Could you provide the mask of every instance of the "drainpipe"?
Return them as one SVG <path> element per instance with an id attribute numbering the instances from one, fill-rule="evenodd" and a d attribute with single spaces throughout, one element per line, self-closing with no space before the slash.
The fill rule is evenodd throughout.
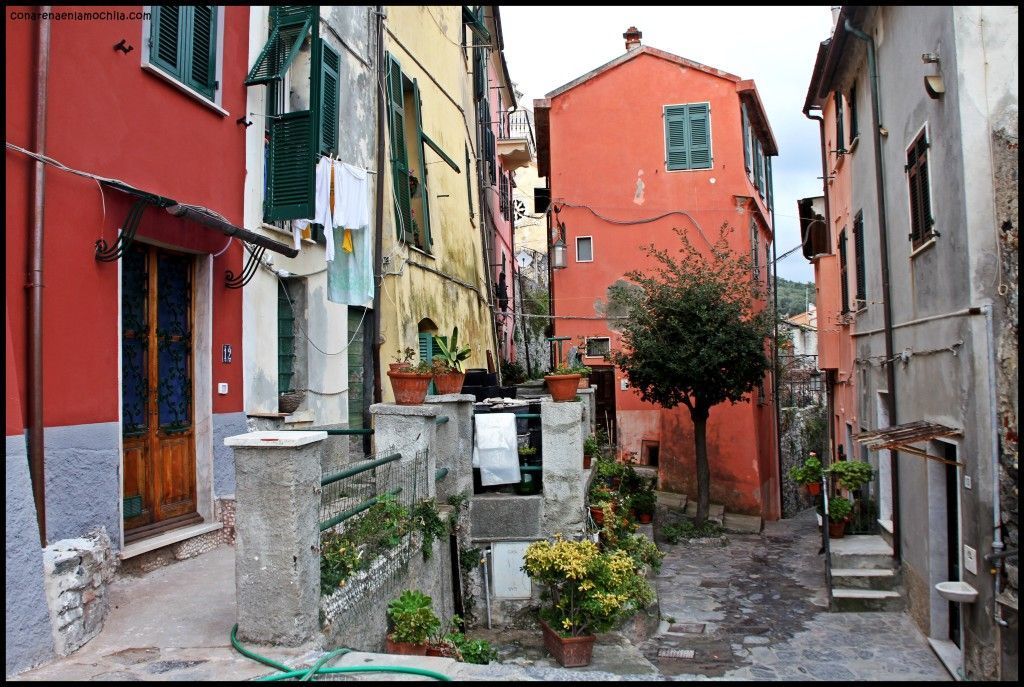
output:
<path id="1" fill-rule="evenodd" d="M 387 162 L 385 155 L 385 131 L 384 120 L 386 104 L 383 93 L 378 87 L 377 141 L 376 160 L 378 173 L 376 177 L 374 253 L 373 336 L 371 347 L 373 359 L 373 401 L 379 404 L 382 400 L 380 349 L 381 345 L 381 311 L 383 220 Z M 383 42 L 383 25 L 384 17 L 383 6 L 375 6 L 377 51 L 376 64 L 378 83 L 386 83 L 386 79 Z"/>
<path id="2" fill-rule="evenodd" d="M 990 411 L 991 431 L 993 506 L 993 531 L 992 554 L 984 558 L 993 565 L 994 596 L 993 601 L 993 617 L 1002 628 L 1009 624 L 1002 617 L 998 598 L 1001 592 L 1001 573 L 1004 545 L 1001 532 L 1001 509 L 999 477 L 1000 468 L 999 457 L 999 427 L 997 405 L 996 380 L 997 361 L 993 321 L 993 306 L 987 303 L 980 307 L 985 316 L 989 365 L 989 372 L 987 376 Z"/>
<path id="3" fill-rule="evenodd" d="M 784 498 L 784 488 L 782 472 L 781 441 L 781 422 L 779 408 L 779 375 L 778 352 L 779 323 L 777 281 L 777 230 L 775 222 L 774 204 L 770 210 L 772 225 L 772 276 L 773 306 L 774 338 L 772 350 L 773 380 L 773 406 L 776 434 L 776 464 L 778 468 L 779 516 L 782 517 Z"/>
<path id="4" fill-rule="evenodd" d="M 43 345 L 42 319 L 43 311 L 43 248 L 45 181 L 45 164 L 36 160 L 34 170 L 32 222 L 29 246 L 28 284 L 29 293 L 28 306 L 29 341 L 28 346 L 28 370 L 29 460 L 41 545 L 46 546 L 44 442 L 43 389 L 42 349 Z M 39 23 L 36 70 L 35 123 L 34 151 L 40 154 L 45 154 L 47 101 L 47 87 L 50 45 L 50 20 L 45 18 Z M 51 11 L 51 6 L 39 6 L 44 17 Z"/>
<path id="5" fill-rule="evenodd" d="M 876 166 L 876 188 L 882 279 L 886 372 L 888 389 L 887 404 L 890 426 L 898 425 L 897 412 L 895 369 L 892 361 L 894 353 L 888 248 L 881 135 L 878 75 L 874 42 L 868 34 L 852 26 L 850 19 L 845 19 L 844 27 L 850 34 L 866 43 L 871 85 L 872 123 L 872 136 Z M 892 449 L 891 454 L 893 537 L 893 557 L 899 561 L 901 554 L 901 535 L 899 501 L 899 469 L 898 452 Z"/>

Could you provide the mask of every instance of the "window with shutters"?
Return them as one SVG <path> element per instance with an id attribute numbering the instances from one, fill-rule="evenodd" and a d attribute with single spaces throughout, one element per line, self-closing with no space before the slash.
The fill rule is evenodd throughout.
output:
<path id="1" fill-rule="evenodd" d="M 856 84 L 852 84 L 850 90 L 848 99 L 849 117 L 849 138 L 852 149 L 853 142 L 858 138 L 859 133 L 857 116 L 856 89 Z"/>
<path id="2" fill-rule="evenodd" d="M 865 268 L 863 214 L 859 210 L 854 218 L 853 231 L 854 242 L 855 296 L 854 309 L 858 310 L 866 306 L 866 281 Z"/>
<path id="3" fill-rule="evenodd" d="M 849 312 L 849 294 L 846 241 L 846 229 L 845 226 L 838 236 L 840 263 L 841 299 L 841 311 L 844 315 Z"/>
<path id="4" fill-rule="evenodd" d="M 270 8 L 269 36 L 243 83 L 247 86 L 267 86 L 266 127 L 265 132 L 264 221 L 269 223 L 312 218 L 315 213 L 315 169 L 319 156 L 338 153 L 340 90 L 340 52 L 322 39 L 319 33 L 319 8 L 315 6 L 275 6 Z M 301 52 L 309 55 L 308 75 L 297 58 Z M 311 238 L 323 235 L 322 227 L 310 227 Z"/>
<path id="5" fill-rule="evenodd" d="M 910 220 L 911 231 L 909 235 L 913 248 L 917 248 L 935 236 L 930 196 L 930 187 L 928 157 L 929 146 L 926 129 L 922 129 L 908 149 L 906 169 L 909 190 Z"/>
<path id="6" fill-rule="evenodd" d="M 215 6 L 151 6 L 148 33 L 142 56 L 144 66 L 155 71 L 188 92 L 214 104 L 219 104 L 221 90 L 219 80 L 221 49 L 219 41 L 223 19 L 223 8 Z"/>
<path id="7" fill-rule="evenodd" d="M 283 280 L 278 280 L 278 363 L 279 393 L 290 391 L 294 389 L 293 383 L 295 360 L 295 340 L 294 327 L 295 319 L 292 302 Z"/>
<path id="8" fill-rule="evenodd" d="M 754 185 L 760 192 L 763 187 L 763 180 L 764 174 L 763 163 L 764 159 L 760 142 L 758 139 L 754 139 L 752 147 L 753 158 L 752 163 L 754 168 L 753 173 L 753 177 Z"/>
<path id="9" fill-rule="evenodd" d="M 750 224 L 750 235 L 752 259 L 752 275 L 755 282 L 759 281 L 761 265 L 760 264 L 760 231 L 757 222 L 751 217 Z"/>
<path id="10" fill-rule="evenodd" d="M 665 106 L 663 116 L 665 123 L 666 157 L 666 167 L 668 171 L 711 169 L 713 160 L 711 140 L 710 103 L 697 103 Z"/>
<path id="11" fill-rule="evenodd" d="M 399 63 L 391 54 L 387 55 L 387 89 L 389 114 L 390 154 L 396 213 L 395 223 L 397 235 L 400 240 L 429 253 L 432 241 L 430 233 L 428 184 L 422 128 L 421 100 L 417 81 L 404 74 Z"/>
<path id="12" fill-rule="evenodd" d="M 839 154 L 845 153 L 844 116 L 842 95 L 839 91 L 835 91 L 833 95 L 835 111 L 836 141 L 837 150 L 835 152 Z"/>
<path id="13" fill-rule="evenodd" d="M 499 202 L 500 212 L 504 220 L 509 220 L 509 188 L 508 179 L 506 174 L 503 170 L 499 176 Z"/>
<path id="14" fill-rule="evenodd" d="M 752 138 L 749 119 L 745 103 L 741 103 L 741 121 L 743 140 L 744 166 L 749 176 L 752 172 L 751 147 Z"/>

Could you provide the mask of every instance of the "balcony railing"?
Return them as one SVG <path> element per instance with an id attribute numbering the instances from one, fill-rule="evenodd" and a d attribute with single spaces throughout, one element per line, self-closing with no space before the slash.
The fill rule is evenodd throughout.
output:
<path id="1" fill-rule="evenodd" d="M 498 139 L 527 139 L 531 152 L 535 151 L 535 139 L 530 114 L 527 110 L 522 109 L 518 109 L 513 111 L 500 113 L 499 122 Z"/>

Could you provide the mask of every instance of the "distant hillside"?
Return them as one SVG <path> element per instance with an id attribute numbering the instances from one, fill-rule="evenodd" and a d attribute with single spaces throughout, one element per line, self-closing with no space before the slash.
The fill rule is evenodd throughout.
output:
<path id="1" fill-rule="evenodd" d="M 778 311 L 781 316 L 787 317 L 804 312 L 808 303 L 815 304 L 815 283 L 811 282 L 802 283 L 788 280 L 780 277 L 777 281 L 778 301 Z"/>

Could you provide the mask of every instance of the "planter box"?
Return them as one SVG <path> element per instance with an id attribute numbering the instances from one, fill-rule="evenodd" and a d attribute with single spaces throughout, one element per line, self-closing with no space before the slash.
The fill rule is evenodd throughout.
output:
<path id="1" fill-rule="evenodd" d="M 596 639 L 596 635 L 589 635 L 578 637 L 563 638 L 546 624 L 542 619 L 541 622 L 545 647 L 563 667 L 580 667 L 589 665 L 592 658 L 593 645 Z"/>

